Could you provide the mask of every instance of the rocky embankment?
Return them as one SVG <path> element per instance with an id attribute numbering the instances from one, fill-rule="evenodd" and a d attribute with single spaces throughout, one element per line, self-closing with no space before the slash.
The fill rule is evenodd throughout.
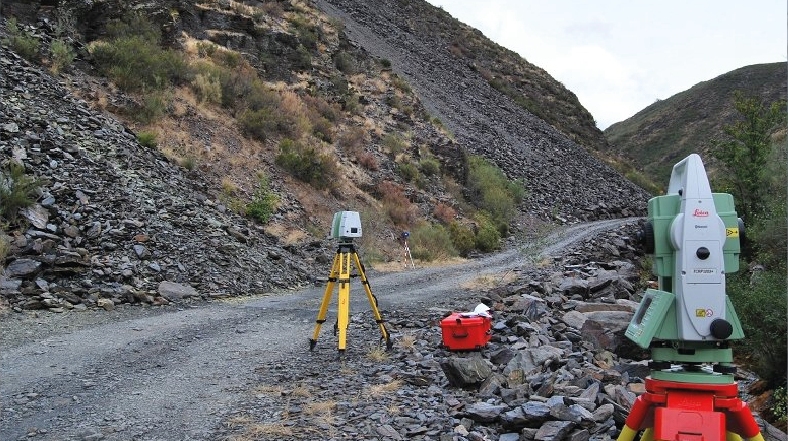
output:
<path id="1" fill-rule="evenodd" d="M 230 212 L 207 187 L 196 171 L 189 171 L 171 162 L 155 149 L 140 146 L 135 135 L 117 120 L 94 110 L 85 102 L 74 97 L 57 79 L 3 48 L 0 63 L 3 73 L 0 83 L 3 98 L 0 113 L 0 163 L 5 165 L 12 161 L 23 166 L 27 175 L 41 180 L 40 192 L 33 205 L 23 210 L 9 231 L 10 252 L 0 291 L 14 309 L 49 309 L 55 311 L 96 305 L 108 308 L 120 302 L 160 304 L 190 296 L 221 296 L 302 285 L 310 280 L 312 258 L 326 248 L 316 242 L 314 250 L 280 246 L 277 238 L 265 234 L 262 227 Z"/>
<path id="2" fill-rule="evenodd" d="M 454 35 L 439 35 L 438 21 L 443 19 L 437 13 L 423 13 L 428 7 L 392 1 L 370 3 L 356 0 L 317 0 L 316 5 L 328 14 L 343 19 L 348 37 L 373 55 L 389 59 L 394 70 L 404 75 L 417 92 L 428 111 L 442 120 L 456 136 L 458 142 L 472 152 L 492 160 L 512 178 L 522 178 L 529 189 L 527 210 L 548 217 L 564 217 L 585 220 L 644 215 L 648 194 L 611 168 L 594 158 L 583 148 L 491 87 L 473 65 L 473 61 L 453 55 L 448 49 Z"/>
<path id="3" fill-rule="evenodd" d="M 405 439 L 455 441 L 562 441 L 610 440 L 617 438 L 634 400 L 644 391 L 644 378 L 650 373 L 642 351 L 622 335 L 636 308 L 642 275 L 638 262 L 642 254 L 633 236 L 638 227 L 634 226 L 603 234 L 534 269 L 522 271 L 515 281 L 462 300 L 458 297 L 383 312 L 396 342 L 390 358 L 349 351 L 346 361 L 338 361 L 330 343 L 315 353 L 293 354 L 278 362 L 264 364 L 257 370 L 260 386 L 253 392 L 254 397 L 239 406 L 214 435 L 240 438 L 256 431 L 266 439 Z M 492 340 L 483 351 L 451 352 L 442 348 L 440 321 L 450 311 L 471 310 L 477 301 L 493 307 Z M 373 347 L 379 334 L 369 311 L 351 316 L 352 347 Z M 766 440 L 785 440 L 785 434 L 758 418 Z"/>

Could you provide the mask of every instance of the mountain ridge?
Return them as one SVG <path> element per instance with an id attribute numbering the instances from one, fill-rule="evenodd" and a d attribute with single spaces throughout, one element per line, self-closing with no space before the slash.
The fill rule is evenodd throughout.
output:
<path id="1" fill-rule="evenodd" d="M 785 99 L 788 73 L 785 63 L 767 63 L 742 67 L 697 84 L 688 90 L 680 92 L 666 99 L 653 103 L 629 118 L 611 125 L 604 132 L 609 142 L 608 147 L 601 152 L 622 156 L 648 174 L 656 182 L 667 183 L 673 164 L 690 153 L 700 153 L 714 170 L 714 162 L 708 153 L 713 141 L 723 136 L 722 128 L 735 122 L 738 116 L 734 106 L 734 92 L 741 91 L 747 96 L 754 96 L 761 99 L 768 105 L 780 99 Z"/>

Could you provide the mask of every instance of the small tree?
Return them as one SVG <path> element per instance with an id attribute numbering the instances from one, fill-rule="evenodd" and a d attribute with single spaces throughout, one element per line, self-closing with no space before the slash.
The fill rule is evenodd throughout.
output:
<path id="1" fill-rule="evenodd" d="M 723 186 L 731 192 L 736 199 L 738 214 L 747 222 L 753 224 L 763 212 L 765 195 L 763 191 L 764 175 L 772 145 L 771 140 L 771 133 L 778 124 L 786 124 L 786 101 L 778 101 L 767 107 L 759 98 L 746 97 L 740 92 L 735 93 L 735 108 L 744 119 L 723 128 L 728 139 L 715 141 L 711 153 L 724 167 L 726 172 L 720 179 Z"/>

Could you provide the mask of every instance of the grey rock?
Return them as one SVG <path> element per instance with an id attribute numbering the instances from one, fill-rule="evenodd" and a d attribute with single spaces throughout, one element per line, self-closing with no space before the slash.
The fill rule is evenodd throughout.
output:
<path id="1" fill-rule="evenodd" d="M 548 421 L 541 426 L 537 432 L 534 438 L 537 441 L 560 441 L 571 432 L 575 425 L 575 423 L 568 421 Z"/>
<path id="2" fill-rule="evenodd" d="M 564 355 L 564 351 L 560 349 L 550 346 L 543 346 L 541 347 L 531 348 L 518 351 L 517 355 L 509 361 L 504 370 L 503 374 L 508 375 L 515 371 L 520 371 L 525 375 L 541 367 L 546 361 L 558 359 Z"/>
<path id="3" fill-rule="evenodd" d="M 21 259 L 17 259 L 13 261 L 5 268 L 4 275 L 9 278 L 15 278 L 19 277 L 23 278 L 32 279 L 41 269 L 43 263 L 31 259 L 23 258 Z"/>
<path id="4" fill-rule="evenodd" d="M 507 405 L 497 405 L 484 402 L 478 402 L 466 407 L 465 414 L 471 419 L 477 422 L 489 423 L 497 420 L 506 409 Z"/>
<path id="5" fill-rule="evenodd" d="M 49 221 L 50 212 L 44 207 L 38 204 L 35 204 L 28 207 L 21 209 L 20 212 L 25 219 L 26 219 L 37 228 L 41 229 L 45 229 Z"/>
<path id="6" fill-rule="evenodd" d="M 440 363 L 441 368 L 452 386 L 465 387 L 480 384 L 492 374 L 492 367 L 490 363 L 477 354 L 470 357 L 451 357 L 447 360 Z"/>
<path id="7" fill-rule="evenodd" d="M 158 287 L 158 294 L 170 301 L 179 301 L 185 298 L 195 297 L 199 297 L 199 293 L 191 286 L 173 282 L 165 281 L 161 281 Z"/>
<path id="8" fill-rule="evenodd" d="M 599 311 L 586 314 L 587 318 L 581 329 L 584 340 L 588 341 L 597 349 L 605 349 L 615 353 L 620 345 L 625 342 L 624 332 L 628 326 L 633 314 L 629 312 L 619 311 Z"/>

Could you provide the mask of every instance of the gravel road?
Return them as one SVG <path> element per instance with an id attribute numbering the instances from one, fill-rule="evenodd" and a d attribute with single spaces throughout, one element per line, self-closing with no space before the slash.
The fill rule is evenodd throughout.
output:
<path id="1" fill-rule="evenodd" d="M 233 411 L 234 404 L 248 393 L 260 364 L 272 364 L 295 351 L 306 351 L 324 287 L 193 305 L 150 308 L 129 305 L 111 311 L 5 314 L 2 319 L 0 386 L 1 407 L 0 436 L 3 440 L 33 439 L 48 440 L 173 440 L 210 439 L 212 431 Z M 606 220 L 562 228 L 536 243 L 522 245 L 459 265 L 386 273 L 368 271 L 368 277 L 381 309 L 404 308 L 415 311 L 437 305 L 462 304 L 464 291 L 459 285 L 485 275 L 493 276 L 531 266 L 541 258 L 558 254 L 566 247 L 597 233 L 635 220 Z M 351 311 L 370 309 L 358 283 L 352 286 Z M 337 343 L 325 325 L 317 350 L 327 350 Z M 349 331 L 348 353 L 354 350 L 352 322 Z"/>

